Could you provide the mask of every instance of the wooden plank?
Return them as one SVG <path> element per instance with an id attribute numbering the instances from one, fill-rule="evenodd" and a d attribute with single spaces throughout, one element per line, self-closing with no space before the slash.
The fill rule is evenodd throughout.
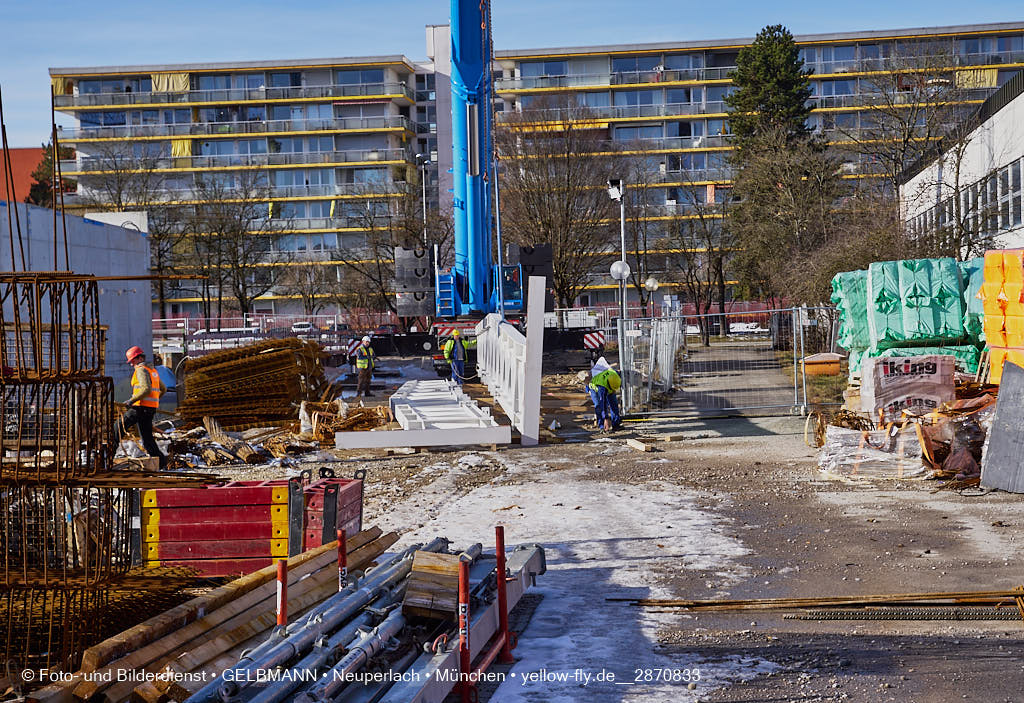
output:
<path id="1" fill-rule="evenodd" d="M 276 582 L 267 584 L 219 608 L 207 616 L 111 664 L 104 671 L 143 669 L 152 672 L 158 671 L 182 655 L 182 650 L 187 647 L 190 653 L 198 651 L 207 652 L 203 647 L 211 641 L 233 631 L 239 636 L 246 623 L 262 624 L 259 613 L 269 613 L 274 616 L 269 625 L 254 634 L 264 631 L 276 622 Z M 307 572 L 313 575 L 303 578 L 307 574 L 296 574 L 297 580 L 289 585 L 289 606 L 295 612 L 308 608 L 337 590 L 336 557 L 331 552 L 307 563 L 318 567 Z M 87 700 L 102 691 L 109 701 L 119 701 L 128 696 L 134 682 L 100 682 L 82 681 L 75 689 L 75 695 Z M 362 569 L 397 541 L 398 533 L 390 533 L 349 552 L 350 567 L 353 571 Z M 157 682 L 157 690 L 165 690 L 161 682 Z M 222 645 L 215 654 L 226 650 Z"/>
<path id="2" fill-rule="evenodd" d="M 511 427 L 507 426 L 447 429 L 399 430 L 371 431 L 352 431 L 336 432 L 335 437 L 337 449 L 358 449 L 403 447 L 452 446 L 471 444 L 511 444 Z"/>
<path id="3" fill-rule="evenodd" d="M 444 619 L 457 611 L 458 591 L 458 577 L 460 556 L 416 551 L 403 602 L 403 613 L 438 619 Z"/>
<path id="4" fill-rule="evenodd" d="M 276 580 L 276 567 L 271 565 L 233 581 L 210 592 L 160 614 L 90 648 L 84 653 L 81 671 L 90 672 L 117 658 L 135 650 L 187 625 L 229 602 L 264 584 Z M 328 560 L 337 554 L 337 545 L 336 541 L 288 559 L 289 572 L 298 575 L 313 570 L 313 564 L 308 568 L 303 565 L 319 558 Z M 355 549 L 381 536 L 381 528 L 375 527 L 364 531 L 347 540 L 347 547 L 350 553 Z"/>
<path id="5" fill-rule="evenodd" d="M 629 438 L 624 441 L 628 446 L 642 452 L 647 452 L 654 451 L 654 446 L 633 438 Z"/>

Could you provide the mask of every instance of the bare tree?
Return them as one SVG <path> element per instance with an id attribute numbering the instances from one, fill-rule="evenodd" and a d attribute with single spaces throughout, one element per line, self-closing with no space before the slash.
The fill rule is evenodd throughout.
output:
<path id="1" fill-rule="evenodd" d="M 280 245 L 289 221 L 269 202 L 270 190 L 266 183 L 265 174 L 259 171 L 242 170 L 220 174 L 203 174 L 197 177 L 194 193 L 195 205 L 192 229 L 196 241 L 195 252 L 211 261 L 198 264 L 207 271 L 216 268 L 216 291 L 219 315 L 224 296 L 231 298 L 240 313 L 250 313 L 255 300 L 271 290 L 277 283 L 291 256 Z"/>
<path id="2" fill-rule="evenodd" d="M 627 261 L 630 266 L 629 282 L 637 294 L 640 303 L 645 309 L 654 294 L 646 288 L 645 284 L 652 272 L 649 248 L 667 239 L 664 221 L 651 218 L 675 212 L 677 207 L 665 203 L 663 198 L 659 198 L 655 195 L 662 190 L 656 187 L 664 180 L 661 176 L 660 164 L 651 156 L 644 153 L 646 147 L 641 143 L 633 143 L 626 148 L 631 155 L 619 159 L 626 182 L 625 232 L 626 236 Z"/>
<path id="3" fill-rule="evenodd" d="M 297 257 L 297 259 L 287 266 L 278 279 L 277 290 L 283 294 L 297 296 L 301 301 L 305 315 L 315 315 L 323 309 L 329 297 L 338 287 L 338 281 L 333 266 L 328 266 L 314 257 L 306 255 Z"/>
<path id="4" fill-rule="evenodd" d="M 371 307 L 396 313 L 394 294 L 394 252 L 396 247 L 433 249 L 436 243 L 440 253 L 440 266 L 450 259 L 453 240 L 453 225 L 450 211 L 429 211 L 424 225 L 421 200 L 417 189 L 402 184 L 368 184 L 363 187 L 365 197 L 346 207 L 347 218 L 350 224 L 362 231 L 360 239 L 356 244 L 340 247 L 339 256 L 344 270 L 343 287 L 350 292 L 358 291 L 358 296 L 361 300 L 372 291 L 378 301 Z M 389 189 L 396 192 L 392 197 L 373 197 Z"/>
<path id="5" fill-rule="evenodd" d="M 882 176 L 886 190 L 895 198 L 904 170 L 933 152 L 935 143 L 953 132 L 973 108 L 965 103 L 972 91 L 971 82 L 961 73 L 953 70 L 956 62 L 953 44 L 947 42 L 929 40 L 918 42 L 902 42 L 888 56 L 864 61 L 860 68 L 866 73 L 860 79 L 860 90 L 871 109 L 858 112 L 826 113 L 825 133 L 843 143 L 844 147 L 862 160 L 862 170 Z M 821 97 L 818 104 L 823 107 L 845 107 L 845 97 Z"/>
<path id="6" fill-rule="evenodd" d="M 497 126 L 495 143 L 503 169 L 500 176 L 502 227 L 509 241 L 528 246 L 550 243 L 553 256 L 553 290 L 560 307 L 570 307 L 589 281 L 599 257 L 612 254 L 616 248 L 619 219 L 618 208 L 605 193 L 609 177 L 623 178 L 616 170 L 616 161 L 598 154 L 608 148 L 598 130 L 587 127 L 595 118 L 591 110 L 563 97 L 544 101 L 535 109 L 512 115 Z"/>
<path id="7" fill-rule="evenodd" d="M 147 238 L 150 246 L 150 272 L 156 276 L 155 285 L 159 317 L 166 317 L 169 286 L 166 277 L 181 272 L 181 266 L 189 248 L 182 244 L 187 228 L 182 225 L 188 220 L 189 213 L 168 190 L 168 173 L 157 155 L 136 155 L 135 149 L 145 147 L 117 142 L 99 142 L 89 147 L 89 154 L 83 158 L 83 170 L 87 173 L 79 179 L 78 192 L 81 209 L 113 212 L 146 211 L 148 218 Z"/>
<path id="8" fill-rule="evenodd" d="M 702 342 L 705 346 L 710 344 L 711 327 L 707 315 L 711 313 L 717 298 L 722 316 L 722 325 L 727 324 L 724 317 L 725 279 L 725 267 L 733 245 L 728 216 L 728 197 L 716 198 L 716 187 L 692 184 L 679 190 L 684 199 L 680 204 L 689 217 L 683 220 L 680 229 L 674 239 L 679 252 L 678 257 L 674 258 L 674 278 L 681 283 L 688 299 L 694 305 L 696 314 L 700 316 L 698 326 Z"/>

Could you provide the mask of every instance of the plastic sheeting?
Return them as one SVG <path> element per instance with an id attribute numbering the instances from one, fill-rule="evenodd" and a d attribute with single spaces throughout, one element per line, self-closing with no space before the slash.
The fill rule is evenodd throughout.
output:
<path id="1" fill-rule="evenodd" d="M 915 425 L 908 424 L 901 427 L 897 425 L 885 430 L 863 431 L 833 426 L 827 426 L 825 442 L 819 455 L 819 469 L 828 474 L 844 478 L 897 479 L 924 477 L 927 471 L 922 459 L 920 440 Z"/>

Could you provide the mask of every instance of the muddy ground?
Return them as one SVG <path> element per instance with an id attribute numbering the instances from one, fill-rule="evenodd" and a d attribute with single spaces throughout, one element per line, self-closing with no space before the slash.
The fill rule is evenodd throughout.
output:
<path id="1" fill-rule="evenodd" d="M 513 674 L 493 695 L 492 701 L 598 700 L 603 701 L 1024 701 L 1024 624 L 1020 621 L 813 621 L 784 619 L 781 614 L 655 612 L 604 599 L 611 597 L 740 598 L 1005 589 L 1024 583 L 1021 555 L 1022 498 L 1002 493 L 973 496 L 938 492 L 934 482 L 910 481 L 858 486 L 823 479 L 815 472 L 814 451 L 804 444 L 800 420 L 784 419 L 678 422 L 670 428 L 634 423 L 632 431 L 599 438 L 568 430 L 569 443 L 486 451 L 436 451 L 393 457 L 350 455 L 342 465 L 368 468 L 365 523 L 405 532 L 402 544 L 446 534 L 458 543 L 489 540 L 493 524 L 503 523 L 511 543 L 539 542 L 548 549 L 549 572 L 537 581 L 544 598 L 521 637 Z M 656 452 L 642 453 L 626 448 L 621 439 L 655 430 L 685 434 L 680 441 L 658 443 Z M 524 683 L 529 673 L 579 670 L 592 674 L 589 684 L 574 680 Z M 677 681 L 648 681 L 650 668 Z"/>

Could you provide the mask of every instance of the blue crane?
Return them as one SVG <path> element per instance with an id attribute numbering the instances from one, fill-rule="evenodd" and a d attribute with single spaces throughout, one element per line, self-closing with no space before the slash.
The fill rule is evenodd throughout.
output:
<path id="1" fill-rule="evenodd" d="M 499 268 L 492 263 L 492 192 L 494 175 L 492 56 L 490 0 L 451 0 L 451 73 L 453 166 L 454 264 L 451 270 L 438 276 L 436 295 L 437 314 L 442 317 L 485 314 L 500 309 L 522 309 L 521 266 Z M 501 281 L 504 303 L 499 305 L 497 291 Z"/>

